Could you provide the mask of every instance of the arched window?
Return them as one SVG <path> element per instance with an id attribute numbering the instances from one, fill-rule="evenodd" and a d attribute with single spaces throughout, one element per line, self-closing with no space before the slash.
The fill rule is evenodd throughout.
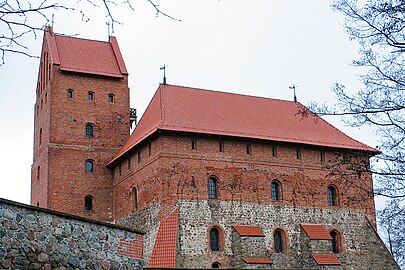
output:
<path id="1" fill-rule="evenodd" d="M 93 99 L 94 101 L 94 94 L 95 96 L 94 92 L 90 92 L 92 91 L 88 92 L 88 100 L 92 101 Z"/>
<path id="2" fill-rule="evenodd" d="M 275 230 L 273 235 L 274 241 L 274 252 L 277 253 L 281 253 L 285 252 L 286 247 L 285 232 L 280 229 L 276 229 L 278 230 Z"/>
<path id="3" fill-rule="evenodd" d="M 113 103 L 114 101 L 114 95 L 113 94 L 109 94 L 108 97 L 108 101 L 109 103 Z"/>
<path id="4" fill-rule="evenodd" d="M 93 197 L 89 195 L 87 195 L 86 197 L 85 195 L 85 199 L 84 206 L 85 210 L 92 210 L 93 208 Z"/>
<path id="5" fill-rule="evenodd" d="M 211 177 L 208 180 L 208 194 L 209 199 L 217 199 L 217 180 L 215 178 Z"/>
<path id="6" fill-rule="evenodd" d="M 91 160 L 86 160 L 85 166 L 86 172 L 93 172 L 94 170 L 94 162 Z"/>
<path id="7" fill-rule="evenodd" d="M 340 253 L 341 251 L 341 238 L 339 232 L 335 231 L 337 230 L 333 230 L 330 233 L 331 238 L 332 236 L 332 252 L 335 253 Z"/>
<path id="8" fill-rule="evenodd" d="M 136 211 L 138 208 L 138 196 L 136 187 L 133 187 L 132 190 L 132 197 L 133 211 Z"/>
<path id="9" fill-rule="evenodd" d="M 281 186 L 279 182 L 275 180 L 271 182 L 271 189 L 272 199 L 273 201 L 277 201 L 281 200 Z"/>
<path id="10" fill-rule="evenodd" d="M 216 262 L 212 263 L 212 268 L 220 268 L 220 263 L 219 262 Z"/>
<path id="11" fill-rule="evenodd" d="M 330 186 L 327 188 L 327 192 L 328 204 L 330 206 L 336 206 L 337 204 L 337 192 L 335 187 L 334 186 Z"/>
<path id="12" fill-rule="evenodd" d="M 85 128 L 86 136 L 86 137 L 91 138 L 89 137 L 93 137 L 93 131 L 94 127 L 93 124 L 89 123 L 85 125 L 87 126 Z"/>
<path id="13" fill-rule="evenodd" d="M 73 97 L 73 90 L 72 89 L 68 89 L 67 93 L 67 97 L 68 99 L 72 99 Z"/>
<path id="14" fill-rule="evenodd" d="M 219 247 L 220 235 L 219 229 L 215 227 L 213 227 L 210 231 L 210 250 L 213 251 L 219 251 Z"/>

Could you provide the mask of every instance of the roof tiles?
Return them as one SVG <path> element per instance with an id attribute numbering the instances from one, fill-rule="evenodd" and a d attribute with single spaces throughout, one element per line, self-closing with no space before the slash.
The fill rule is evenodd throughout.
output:
<path id="1" fill-rule="evenodd" d="M 315 260 L 318 265 L 341 265 L 341 263 L 338 259 L 334 254 L 312 254 L 312 256 Z"/>
<path id="2" fill-rule="evenodd" d="M 249 236 L 260 237 L 264 237 L 265 235 L 259 227 L 255 226 L 233 226 L 234 229 L 238 232 L 240 236 Z"/>
<path id="3" fill-rule="evenodd" d="M 320 224 L 301 224 L 301 226 L 304 230 L 311 240 L 332 240 L 332 238 L 324 226 Z"/>
<path id="4" fill-rule="evenodd" d="M 164 130 L 210 134 L 288 142 L 338 148 L 361 150 L 373 153 L 378 153 L 378 151 L 349 137 L 319 117 L 310 113 L 309 117 L 303 117 L 299 112 L 306 109 L 303 105 L 291 101 L 287 101 L 198 89 L 172 85 L 161 85 L 158 89 L 136 128 L 129 139 L 112 162 L 157 130 Z"/>
<path id="5" fill-rule="evenodd" d="M 242 258 L 243 261 L 248 264 L 272 264 L 272 261 L 270 259 L 266 258 Z"/>
<path id="6" fill-rule="evenodd" d="M 121 78 L 128 73 L 126 69 L 125 64 L 120 51 L 115 37 L 111 37 L 109 42 L 98 41 L 58 35 L 53 34 L 52 31 L 47 28 L 45 35 L 48 44 L 53 64 L 60 65 L 60 70 L 74 72 L 92 74 L 104 76 Z"/>
<path id="7" fill-rule="evenodd" d="M 178 208 L 165 219 L 161 221 L 156 239 L 154 245 L 151 258 L 148 267 L 155 268 L 176 268 L 176 246 L 178 226 Z"/>

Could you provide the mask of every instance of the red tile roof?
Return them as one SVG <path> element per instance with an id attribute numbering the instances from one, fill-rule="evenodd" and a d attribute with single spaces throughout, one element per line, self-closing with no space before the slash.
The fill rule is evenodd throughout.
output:
<path id="1" fill-rule="evenodd" d="M 312 254 L 312 256 L 315 260 L 318 265 L 341 265 L 341 263 L 338 259 L 334 254 Z"/>
<path id="2" fill-rule="evenodd" d="M 270 259 L 266 258 L 242 258 L 242 259 L 245 263 L 252 264 L 272 264 L 272 261 Z"/>
<path id="3" fill-rule="evenodd" d="M 301 226 L 307 234 L 311 240 L 332 240 L 332 238 L 324 226 L 320 224 L 301 224 Z"/>
<path id="4" fill-rule="evenodd" d="M 311 115 L 303 118 L 299 113 L 303 106 L 294 102 L 213 91 L 170 85 L 160 85 L 136 128 L 129 139 L 112 162 L 157 130 L 164 130 L 212 134 L 269 140 L 273 141 L 288 142 L 338 148 L 352 149 L 368 151 L 372 153 L 378 153 L 378 151 L 349 137 L 316 115 Z"/>
<path id="5" fill-rule="evenodd" d="M 55 35 L 48 28 L 45 32 L 45 37 L 48 43 L 51 57 L 53 64 L 61 66 L 59 70 L 83 73 L 122 78 L 123 76 L 128 74 L 120 51 L 115 37 L 110 37 L 110 42 L 97 41 L 65 36 Z"/>
<path id="6" fill-rule="evenodd" d="M 153 268 L 176 268 L 176 246 L 178 227 L 178 208 L 165 219 L 161 221 L 156 239 L 154 245 L 151 258 L 148 267 Z"/>
<path id="7" fill-rule="evenodd" d="M 264 237 L 265 235 L 259 227 L 255 226 L 233 226 L 234 229 L 238 232 L 240 236 L 251 236 L 260 237 Z"/>

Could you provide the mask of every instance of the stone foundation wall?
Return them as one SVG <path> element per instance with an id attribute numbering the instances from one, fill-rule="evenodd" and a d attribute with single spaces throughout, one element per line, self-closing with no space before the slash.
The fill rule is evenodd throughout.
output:
<path id="1" fill-rule="evenodd" d="M 44 269 L 49 270 L 54 269 L 58 270 L 75 269 L 115 269 L 119 270 L 142 269 L 143 265 L 142 255 L 143 251 L 143 233 L 137 231 L 107 223 L 99 222 L 18 203 L 6 200 L 0 198 L 0 269 Z"/>

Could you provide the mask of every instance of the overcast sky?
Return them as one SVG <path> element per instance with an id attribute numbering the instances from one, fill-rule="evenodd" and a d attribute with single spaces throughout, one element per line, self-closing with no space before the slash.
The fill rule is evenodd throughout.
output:
<path id="1" fill-rule="evenodd" d="M 156 17 L 153 8 L 144 0 L 133 1 L 134 12 L 124 7 L 113 10 L 123 25 L 116 25 L 114 34 L 117 38 L 129 73 L 129 86 L 131 90 L 131 107 L 138 109 L 138 116 L 142 114 L 162 79 L 163 75 L 160 66 L 167 64 L 167 83 L 173 84 L 280 99 L 293 100 L 293 94 L 289 86 L 296 83 L 298 100 L 306 106 L 312 101 L 332 104 L 336 102 L 331 87 L 336 82 L 344 83 L 353 92 L 361 86 L 357 76 L 360 71 L 350 66 L 351 61 L 357 57 L 357 44 L 349 39 L 342 26 L 343 17 L 330 9 L 328 0 L 192 0 L 166 0 L 159 6 L 163 11 L 183 21 L 179 22 L 160 16 Z M 1 122 L 0 143 L 0 197 L 30 203 L 30 172 L 32 161 L 35 94 L 39 60 L 18 55 L 6 55 L 6 64 L 0 67 L 0 118 Z M 55 14 L 54 32 L 83 38 L 108 41 L 108 28 L 100 10 L 93 8 L 90 21 L 82 23 L 79 16 Z M 373 134 L 368 131 L 346 127 L 338 117 L 326 119 L 352 137 L 375 148 L 376 142 Z M 42 35 L 29 41 L 31 53 L 39 55 L 42 43 Z"/>

